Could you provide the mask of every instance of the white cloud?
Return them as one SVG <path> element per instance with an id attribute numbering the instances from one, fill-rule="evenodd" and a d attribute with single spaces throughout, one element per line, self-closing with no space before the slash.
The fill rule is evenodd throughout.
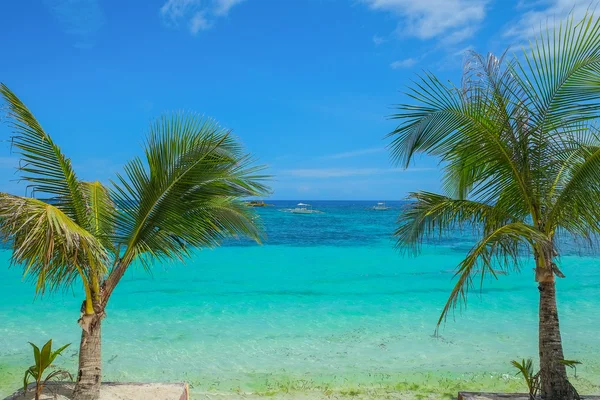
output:
<path id="1" fill-rule="evenodd" d="M 409 68 L 415 65 L 418 61 L 413 58 L 407 58 L 407 59 L 395 61 L 390 64 L 390 67 L 393 69 Z"/>
<path id="2" fill-rule="evenodd" d="M 201 31 L 210 29 L 214 26 L 217 19 L 226 17 L 231 9 L 236 5 L 241 3 L 246 0 L 212 0 L 208 1 L 196 0 L 167 0 L 159 10 L 165 24 L 172 27 L 180 27 L 182 24 L 187 26 L 190 33 L 194 35 Z"/>
<path id="3" fill-rule="evenodd" d="M 378 46 L 386 42 L 387 40 L 383 37 L 378 35 L 374 35 L 372 38 L 373 42 L 376 46 Z"/>
<path id="4" fill-rule="evenodd" d="M 229 12 L 231 8 L 238 4 L 243 2 L 245 0 L 217 0 L 216 2 L 215 0 L 215 5 L 214 14 L 218 16 L 226 16 Z"/>
<path id="5" fill-rule="evenodd" d="M 211 26 L 210 22 L 206 19 L 205 14 L 204 12 L 200 11 L 195 13 L 190 22 L 190 32 L 195 35 L 196 34 L 201 30 L 206 30 L 210 28 Z"/>
<path id="6" fill-rule="evenodd" d="M 383 148 L 366 148 L 364 149 L 360 149 L 352 151 L 345 152 L 327 155 L 319 158 L 324 159 L 329 159 L 331 160 L 336 159 L 340 159 L 351 158 L 369 154 L 378 153 L 386 150 Z"/>
<path id="7" fill-rule="evenodd" d="M 306 169 L 296 169 L 284 170 L 277 174 L 279 176 L 288 176 L 300 178 L 315 178 L 319 179 L 328 178 L 337 178 L 357 176 L 372 176 L 385 174 L 411 171 L 416 172 L 434 170 L 434 168 L 414 168 L 406 170 L 399 168 L 308 168 Z"/>
<path id="8" fill-rule="evenodd" d="M 450 45 L 459 43 L 473 36 L 477 32 L 478 27 L 474 26 L 468 26 L 461 29 L 454 31 L 445 37 L 440 41 L 444 44 Z"/>
<path id="9" fill-rule="evenodd" d="M 486 6 L 489 0 L 363 0 L 371 9 L 391 13 L 400 19 L 397 29 L 399 34 L 417 37 L 421 39 L 430 39 L 441 36 L 450 37 L 456 42 L 472 36 L 486 16 Z"/>
<path id="10" fill-rule="evenodd" d="M 520 8 L 528 9 L 518 19 L 507 27 L 503 36 L 522 42 L 526 42 L 541 31 L 547 27 L 551 29 L 572 14 L 576 21 L 584 17 L 588 10 L 593 11 L 597 3 L 591 2 L 588 0 L 544 0 L 528 5 L 524 3 L 520 4 Z"/>
<path id="11" fill-rule="evenodd" d="M 176 23 L 181 18 L 185 16 L 190 10 L 199 5 L 199 0 L 167 0 L 164 5 L 160 8 L 160 12 L 163 17 L 170 20 L 171 22 Z"/>

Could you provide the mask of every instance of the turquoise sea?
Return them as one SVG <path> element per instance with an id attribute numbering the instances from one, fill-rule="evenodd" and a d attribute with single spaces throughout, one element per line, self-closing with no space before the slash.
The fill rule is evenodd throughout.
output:
<path id="1" fill-rule="evenodd" d="M 467 309 L 449 319 L 436 338 L 433 334 L 439 314 L 453 284 L 453 270 L 474 241 L 471 231 L 457 232 L 451 237 L 425 244 L 419 257 L 410 257 L 395 249 L 392 235 L 402 203 L 389 202 L 392 211 L 370 211 L 375 202 L 315 201 L 314 207 L 325 212 L 317 215 L 295 215 L 279 211 L 298 203 L 279 201 L 272 207 L 258 209 L 269 237 L 262 247 L 244 240 L 228 242 L 218 249 L 198 251 L 187 263 L 155 264 L 152 276 L 140 269 L 130 269 L 111 300 L 103 326 L 104 380 L 135 381 L 189 381 L 194 391 L 248 391 L 270 394 L 283 391 L 303 391 L 357 393 L 373 390 L 410 390 L 420 393 L 436 393 L 448 397 L 458 389 L 515 390 L 524 388 L 510 365 L 511 359 L 537 358 L 537 291 L 531 268 L 486 282 L 483 291 L 473 290 Z M 80 329 L 76 323 L 82 296 L 78 288 L 34 300 L 33 285 L 22 281 L 20 269 L 8 268 L 9 252 L 3 249 L 0 253 L 0 398 L 20 386 L 24 369 L 32 363 L 28 340 L 39 344 L 52 337 L 56 344 L 74 343 L 58 363 L 75 372 Z M 578 252 L 574 245 L 564 242 L 561 266 L 567 277 L 558 283 L 559 306 L 566 357 L 581 361 L 574 383 L 583 392 L 600 394 L 600 258 Z"/>

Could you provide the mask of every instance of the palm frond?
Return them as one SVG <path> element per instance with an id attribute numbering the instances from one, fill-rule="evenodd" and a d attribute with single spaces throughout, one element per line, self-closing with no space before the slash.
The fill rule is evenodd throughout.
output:
<path id="1" fill-rule="evenodd" d="M 418 252 L 419 246 L 424 239 L 446 235 L 457 229 L 468 227 L 473 229 L 484 228 L 484 232 L 491 232 L 508 223 L 517 220 L 504 210 L 490 205 L 470 200 L 454 199 L 438 194 L 427 192 L 410 193 L 408 198 L 410 202 L 403 210 L 399 218 L 399 225 L 394 234 L 397 239 L 397 246 L 413 249 Z"/>
<path id="2" fill-rule="evenodd" d="M 594 126 L 590 126 L 585 132 L 573 140 L 572 148 L 560 162 L 560 169 L 554 178 L 548 202 L 547 230 L 552 231 L 562 228 L 574 235 L 586 238 L 593 234 L 600 234 L 600 203 L 600 136 Z"/>
<path id="3" fill-rule="evenodd" d="M 241 206 L 239 200 L 245 197 L 266 195 L 268 189 L 263 182 L 266 177 L 261 174 L 262 167 L 257 167 L 230 133 L 211 120 L 188 114 L 174 114 L 160 119 L 151 126 L 144 162 L 138 157 L 125 166 L 125 175 L 119 175 L 114 185 L 114 198 L 119 207 L 116 220 L 118 239 L 125 249 L 122 259 L 115 271 L 111 272 L 107 286 L 112 289 L 131 261 L 145 255 L 150 255 L 155 258 L 186 258 L 191 247 L 211 247 L 217 245 L 223 238 L 238 234 L 260 240 L 260 233 L 252 209 Z"/>
<path id="4" fill-rule="evenodd" d="M 424 153 L 440 157 L 445 166 L 447 189 L 458 179 L 459 184 L 453 192 L 464 199 L 474 190 L 482 202 L 488 202 L 502 192 L 508 195 L 513 213 L 530 213 L 533 208 L 533 195 L 527 172 L 529 168 L 525 158 L 516 156 L 524 145 L 522 127 L 518 122 L 524 112 L 521 106 L 513 98 L 519 92 L 509 74 L 497 66 L 499 61 L 490 56 L 490 66 L 478 69 L 478 76 L 483 77 L 468 90 L 444 85 L 432 75 L 421 77 L 409 94 L 418 104 L 397 105 L 398 113 L 391 116 L 401 122 L 398 128 L 390 133 L 392 156 L 407 167 L 415 153 Z M 484 61 L 480 60 L 476 65 L 480 65 Z"/>
<path id="5" fill-rule="evenodd" d="M 396 105 L 397 113 L 392 115 L 392 119 L 400 120 L 401 124 L 387 136 L 393 138 L 390 146 L 392 158 L 398 163 L 407 167 L 416 152 L 427 152 L 439 154 L 443 154 L 449 145 L 454 141 L 459 129 L 468 124 L 468 118 L 463 111 L 463 106 L 458 90 L 454 87 L 449 87 L 440 82 L 433 74 L 426 74 L 418 79 L 405 95 L 415 101 L 415 104 L 402 104 Z"/>
<path id="6" fill-rule="evenodd" d="M 418 79 L 407 94 L 415 104 L 401 104 L 393 117 L 401 124 L 390 134 L 392 157 L 407 167 L 417 152 L 439 157 L 444 172 L 443 187 L 448 197 L 426 193 L 412 194 L 412 202 L 401 217 L 396 235 L 400 245 L 417 248 L 421 241 L 435 234 L 443 235 L 468 223 L 476 226 L 483 237 L 459 266 L 457 283 L 444 309 L 440 321 L 465 298 L 475 275 L 494 274 L 493 264 L 500 266 L 518 265 L 520 250 L 529 247 L 555 258 L 557 249 L 554 245 L 557 232 L 567 232 L 573 238 L 590 241 L 600 235 L 600 135 L 594 124 L 600 108 L 600 20 L 590 12 L 579 22 L 572 16 L 555 29 L 548 29 L 539 36 L 521 58 L 470 53 L 466 60 L 461 88 L 445 84 L 432 74 L 426 74 Z"/>
<path id="7" fill-rule="evenodd" d="M 514 64 L 514 78 L 520 81 L 520 87 L 524 90 L 531 113 L 532 125 L 536 126 L 535 135 L 542 135 L 557 131 L 561 128 L 587 120 L 595 119 L 600 109 L 600 105 L 597 101 L 600 94 L 600 20 L 592 12 L 588 12 L 580 21 L 572 14 L 557 26 L 548 25 L 523 52 L 524 62 Z"/>
<path id="8" fill-rule="evenodd" d="M 570 15 L 567 19 L 556 26 L 548 24 L 528 47 L 523 49 L 522 60 L 511 65 L 510 70 L 523 92 L 522 101 L 528 111 L 528 140 L 531 180 L 540 197 L 550 200 L 554 194 L 554 189 L 547 181 L 560 179 L 564 165 L 570 163 L 569 155 L 577 148 L 569 145 L 573 142 L 572 138 L 588 131 L 588 125 L 597 117 L 600 105 L 597 100 L 600 96 L 600 20 L 592 13 L 588 12 L 581 20 L 576 20 L 574 15 Z"/>
<path id="9" fill-rule="evenodd" d="M 505 272 L 510 269 L 519 270 L 520 263 L 524 249 L 531 249 L 534 243 L 540 246 L 551 246 L 551 243 L 545 235 L 534 227 L 522 222 L 513 222 L 501 226 L 483 237 L 469 252 L 466 257 L 459 265 L 456 275 L 458 279 L 438 320 L 438 328 L 446 318 L 449 312 L 462 304 L 466 304 L 468 292 L 474 285 L 474 278 L 479 274 L 481 286 L 486 275 L 497 278 L 498 272 Z"/>
<path id="10" fill-rule="evenodd" d="M 78 275 L 85 279 L 89 273 L 101 274 L 105 272 L 106 251 L 96 238 L 78 225 L 57 207 L 39 200 L 0 193 L 0 237 L 12 247 L 11 263 L 24 267 L 24 277 L 32 276 L 36 282 L 36 292 L 43 294 L 47 290 L 55 290 L 69 286 Z"/>
<path id="11" fill-rule="evenodd" d="M 21 158 L 19 169 L 22 179 L 27 182 L 34 195 L 42 194 L 53 198 L 55 206 L 61 210 L 76 223 L 86 229 L 86 214 L 84 196 L 81 188 L 69 159 L 64 156 L 60 149 L 52 140 L 29 110 L 13 92 L 5 84 L 0 84 L 0 93 L 6 102 L 10 124 L 14 132 L 12 143 L 17 150 Z"/>
<path id="12" fill-rule="evenodd" d="M 109 190 L 99 182 L 79 182 L 83 190 L 86 207 L 86 213 L 88 217 L 88 221 L 89 230 L 100 242 L 107 249 L 114 253 L 116 251 L 114 240 L 115 236 L 116 212 L 116 207 L 110 196 Z"/>

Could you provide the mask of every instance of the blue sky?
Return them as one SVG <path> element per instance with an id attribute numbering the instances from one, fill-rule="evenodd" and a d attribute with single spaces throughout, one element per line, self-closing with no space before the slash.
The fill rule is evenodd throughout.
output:
<path id="1" fill-rule="evenodd" d="M 424 158 L 407 170 L 396 169 L 389 158 L 384 137 L 396 124 L 385 117 L 393 112 L 392 105 L 406 100 L 402 92 L 419 71 L 427 70 L 458 83 L 465 50 L 501 52 L 511 45 L 518 49 L 540 25 L 570 13 L 583 14 L 591 2 L 575 0 L 127 0 L 7 0 L 0 2 L 0 35 L 3 39 L 0 66 L 0 81 L 8 85 L 30 108 L 47 131 L 72 160 L 80 178 L 107 182 L 131 156 L 138 155 L 150 121 L 164 112 L 183 110 L 194 111 L 213 117 L 236 134 L 273 176 L 274 199 L 399 199 L 415 189 L 440 190 L 437 160 Z M 0 191 L 24 194 L 13 170 L 18 161 L 10 151 L 8 128 L 0 126 Z"/>

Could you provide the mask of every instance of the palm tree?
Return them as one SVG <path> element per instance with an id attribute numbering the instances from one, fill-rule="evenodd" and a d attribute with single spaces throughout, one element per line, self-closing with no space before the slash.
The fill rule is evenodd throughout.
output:
<path id="1" fill-rule="evenodd" d="M 130 265 L 136 262 L 150 270 L 153 261 L 187 258 L 194 248 L 217 246 L 224 238 L 241 235 L 260 241 L 262 231 L 252 211 L 240 199 L 247 196 L 261 196 L 267 193 L 260 170 L 232 136 L 214 121 L 181 113 L 161 118 L 151 125 L 143 158 L 133 158 L 112 183 L 110 189 L 98 182 L 85 182 L 78 179 L 69 161 L 27 108 L 5 85 L 0 85 L 0 92 L 6 102 L 9 120 L 14 132 L 12 142 L 21 157 L 20 168 L 21 177 L 28 185 L 33 197 L 24 197 L 0 193 L 0 234 L 13 248 L 12 263 L 24 266 L 24 274 L 34 277 L 38 293 L 66 287 L 78 279 L 82 283 L 85 294 L 79 321 L 82 329 L 79 358 L 79 366 L 74 394 L 76 399 L 98 399 L 101 374 L 101 323 L 105 315 L 104 311 L 115 289 Z M 41 195 L 51 198 L 46 201 L 36 199 Z"/>
<path id="2" fill-rule="evenodd" d="M 438 328 L 452 309 L 463 304 L 470 288 L 487 276 L 497 277 L 499 271 L 516 270 L 531 257 L 535 263 L 535 278 L 539 291 L 539 347 L 541 390 L 545 400 L 574 399 L 577 395 L 566 374 L 556 300 L 555 277 L 564 277 L 557 265 L 560 252 L 559 238 L 583 239 L 583 243 L 593 244 L 600 230 L 600 136 L 594 126 L 600 107 L 600 20 L 587 14 L 583 20 L 575 22 L 572 16 L 554 29 L 548 28 L 518 57 L 483 56 L 473 53 L 467 57 L 461 87 L 444 84 L 435 75 L 427 73 L 418 79 L 408 93 L 412 104 L 399 104 L 393 118 L 402 121 L 392 133 L 391 152 L 396 161 L 407 167 L 417 153 L 429 154 L 442 160 L 444 194 L 418 192 L 409 194 L 411 201 L 402 215 L 395 233 L 400 246 L 417 251 L 424 239 L 447 234 L 462 226 L 473 227 L 480 237 L 457 268 L 457 280 L 438 322 Z"/>

